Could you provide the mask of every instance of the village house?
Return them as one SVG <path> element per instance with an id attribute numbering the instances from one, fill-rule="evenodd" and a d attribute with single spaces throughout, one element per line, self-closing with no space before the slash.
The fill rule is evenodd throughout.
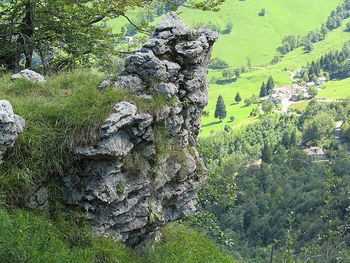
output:
<path id="1" fill-rule="evenodd" d="M 305 98 L 309 98 L 308 87 L 304 86 L 301 86 L 297 84 L 293 84 L 292 87 L 291 91 L 292 95 L 290 99 L 292 101 L 299 101 L 301 96 Z"/>
<path id="2" fill-rule="evenodd" d="M 269 91 L 269 94 L 272 95 L 277 94 L 279 97 L 284 98 L 289 98 L 291 94 L 291 92 L 290 88 L 286 87 L 278 87 L 280 88 L 273 89 Z"/>
<path id="3" fill-rule="evenodd" d="M 313 160 L 316 161 L 326 160 L 327 158 L 325 151 L 322 148 L 318 147 L 309 147 L 311 148 L 304 149 L 304 153 Z"/>
<path id="4" fill-rule="evenodd" d="M 304 85 L 306 85 L 306 87 L 311 87 L 316 86 L 316 83 L 314 82 L 308 82 Z"/>
<path id="5" fill-rule="evenodd" d="M 287 99 L 289 99 L 291 95 L 291 90 L 287 87 L 282 87 L 274 89 L 273 89 L 269 91 L 269 97 L 265 100 L 268 101 L 278 104 L 282 102 L 282 100 Z"/>
<path id="6" fill-rule="evenodd" d="M 130 43 L 132 43 L 134 40 L 135 39 L 131 36 L 125 36 L 124 38 L 125 42 Z"/>
<path id="7" fill-rule="evenodd" d="M 327 79 L 326 77 L 320 77 L 316 79 L 316 84 L 318 85 L 322 85 L 326 83 Z"/>
<path id="8" fill-rule="evenodd" d="M 297 84 L 293 84 L 292 87 L 291 91 L 293 95 L 294 94 L 306 93 L 308 92 L 308 88 L 305 86 L 301 86 Z"/>

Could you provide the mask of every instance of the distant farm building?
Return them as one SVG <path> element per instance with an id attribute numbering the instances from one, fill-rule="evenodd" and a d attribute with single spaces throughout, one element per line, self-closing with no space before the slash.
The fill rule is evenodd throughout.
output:
<path id="1" fill-rule="evenodd" d="M 326 160 L 327 158 L 325 151 L 322 148 L 318 147 L 309 147 L 311 148 L 304 149 L 304 152 L 307 156 L 316 161 Z"/>
<path id="2" fill-rule="evenodd" d="M 305 84 L 307 87 L 312 87 L 316 85 L 316 83 L 314 82 L 309 82 Z"/>
<path id="3" fill-rule="evenodd" d="M 292 87 L 291 91 L 292 95 L 290 99 L 292 101 L 298 101 L 302 98 L 307 98 L 309 97 L 308 88 L 307 86 L 301 86 L 297 84 L 293 84 Z"/>
<path id="4" fill-rule="evenodd" d="M 326 77 L 320 77 L 316 79 L 316 84 L 318 85 L 322 85 L 326 83 L 327 79 Z"/>
<path id="5" fill-rule="evenodd" d="M 276 104 L 281 103 L 282 100 L 285 99 L 289 99 L 291 95 L 291 90 L 287 87 L 282 87 L 274 89 L 273 89 L 269 91 L 269 95 L 270 95 L 267 101 L 270 101 L 276 103 Z"/>
<path id="6" fill-rule="evenodd" d="M 125 42 L 130 43 L 134 42 L 134 37 L 130 36 L 125 36 L 124 38 Z"/>

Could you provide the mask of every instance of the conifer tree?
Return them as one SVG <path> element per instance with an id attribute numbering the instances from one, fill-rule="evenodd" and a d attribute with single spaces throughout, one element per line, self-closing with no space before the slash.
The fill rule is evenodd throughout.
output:
<path id="1" fill-rule="evenodd" d="M 296 146 L 297 144 L 297 134 L 296 130 L 293 130 L 292 134 L 291 132 L 290 141 L 290 146 Z"/>
<path id="2" fill-rule="evenodd" d="M 275 87 L 275 84 L 273 79 L 272 76 L 270 76 L 266 85 L 266 87 L 267 93 Z"/>
<path id="3" fill-rule="evenodd" d="M 260 97 L 264 97 L 268 95 L 268 92 L 266 87 L 265 82 L 263 82 L 260 90 Z"/>
<path id="4" fill-rule="evenodd" d="M 239 92 L 238 91 L 235 97 L 235 102 L 238 103 L 242 100 L 242 99 Z"/>
<path id="5" fill-rule="evenodd" d="M 264 147 L 262 151 L 262 161 L 266 163 L 271 163 L 273 155 L 273 150 L 271 145 L 266 143 L 264 146 Z"/>
<path id="6" fill-rule="evenodd" d="M 217 100 L 215 112 L 215 118 L 219 119 L 220 121 L 220 122 L 226 117 L 227 113 L 225 104 L 222 96 L 220 94 Z"/>

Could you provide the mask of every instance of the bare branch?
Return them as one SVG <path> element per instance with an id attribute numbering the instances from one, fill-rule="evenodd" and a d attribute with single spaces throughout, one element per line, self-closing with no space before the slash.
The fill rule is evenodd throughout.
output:
<path id="1" fill-rule="evenodd" d="M 151 33 L 149 31 L 145 30 L 144 30 L 139 27 L 134 23 L 133 23 L 129 17 L 124 14 L 126 13 L 121 13 L 120 15 L 128 20 L 129 23 L 133 26 L 140 32 L 147 35 L 151 35 Z"/>

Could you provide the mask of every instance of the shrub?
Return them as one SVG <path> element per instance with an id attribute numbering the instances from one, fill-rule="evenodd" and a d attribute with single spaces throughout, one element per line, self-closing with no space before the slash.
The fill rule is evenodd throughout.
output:
<path id="1" fill-rule="evenodd" d="M 263 7 L 259 13 L 259 16 L 265 16 L 266 12 L 266 9 L 264 8 Z"/>
<path id="2" fill-rule="evenodd" d="M 223 69 L 228 68 L 229 65 L 222 59 L 217 57 L 210 59 L 209 68 L 212 69 Z"/>
<path id="3" fill-rule="evenodd" d="M 226 124 L 224 127 L 224 131 L 227 133 L 231 132 L 232 131 L 232 127 L 230 125 Z"/>

